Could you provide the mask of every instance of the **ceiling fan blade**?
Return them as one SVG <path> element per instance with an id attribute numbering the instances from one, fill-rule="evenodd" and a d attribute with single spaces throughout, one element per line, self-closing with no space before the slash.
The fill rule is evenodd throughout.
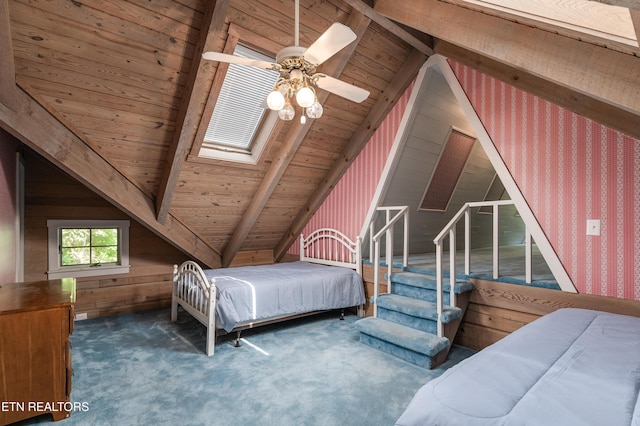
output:
<path id="1" fill-rule="evenodd" d="M 210 51 L 202 54 L 202 57 L 207 60 L 211 60 L 221 62 L 251 66 L 266 69 L 273 70 L 277 70 L 280 66 L 277 64 L 268 62 L 255 59 L 247 58 L 239 56 Z"/>
<path id="2" fill-rule="evenodd" d="M 370 92 L 366 90 L 326 75 L 317 73 L 313 77 L 318 87 L 357 103 L 362 102 L 368 98 Z"/>
<path id="3" fill-rule="evenodd" d="M 336 22 L 329 27 L 312 45 L 308 47 L 304 54 L 305 59 L 314 65 L 318 65 L 322 63 L 355 40 L 358 36 L 347 26 Z"/>

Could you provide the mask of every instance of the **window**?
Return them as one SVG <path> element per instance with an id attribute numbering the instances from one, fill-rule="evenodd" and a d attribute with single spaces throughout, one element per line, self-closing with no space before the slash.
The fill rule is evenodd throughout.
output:
<path id="1" fill-rule="evenodd" d="M 70 277 L 81 277 L 125 273 L 129 273 L 129 256 L 128 252 L 129 238 L 129 221 L 123 220 L 108 221 L 88 220 L 48 220 L 48 275 L 50 279 L 54 279 Z"/>
<path id="2" fill-rule="evenodd" d="M 426 189 L 421 203 L 419 209 L 423 210 L 446 211 L 448 205 L 463 171 L 472 150 L 475 140 L 475 138 L 452 128 L 449 133 L 429 183 Z"/>
<path id="3" fill-rule="evenodd" d="M 199 156 L 229 160 L 256 163 L 263 148 L 277 120 L 277 114 L 266 108 L 265 99 L 272 90 L 280 74 L 276 71 L 269 70 L 238 64 L 230 64 L 223 81 L 209 124 L 208 124 Z M 273 63 L 273 59 L 241 45 L 236 45 L 234 55 Z"/>

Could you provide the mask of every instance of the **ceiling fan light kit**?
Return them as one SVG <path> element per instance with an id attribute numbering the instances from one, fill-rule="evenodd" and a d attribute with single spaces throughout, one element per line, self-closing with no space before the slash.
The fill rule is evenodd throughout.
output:
<path id="1" fill-rule="evenodd" d="M 308 48 L 298 46 L 299 34 L 299 0 L 295 2 L 295 46 L 284 47 L 276 56 L 276 63 L 271 63 L 215 52 L 206 52 L 202 55 L 204 59 L 251 66 L 277 71 L 281 74 L 272 91 L 267 98 L 267 104 L 270 109 L 278 112 L 279 118 L 283 120 L 292 120 L 295 116 L 295 110 L 291 99 L 295 97 L 297 105 L 302 108 L 301 123 L 306 124 L 306 116 L 313 119 L 322 117 L 324 107 L 319 103 L 316 93 L 316 88 L 322 89 L 358 103 L 368 98 L 369 91 L 344 82 L 324 74 L 316 73 L 316 68 L 325 61 L 352 42 L 357 38 L 354 32 L 347 26 L 340 23 L 334 23 Z"/>
<path id="2" fill-rule="evenodd" d="M 267 97 L 267 104 L 270 109 L 275 111 L 279 111 L 279 117 L 284 120 L 290 120 L 294 118 L 295 112 L 291 99 L 295 97 L 296 102 L 303 110 L 303 115 L 301 115 L 301 121 L 305 111 L 308 118 L 321 118 L 323 110 L 321 105 L 318 101 L 314 87 L 316 85 L 313 80 L 302 70 L 296 68 L 286 72 L 287 76 L 281 76 L 276 83 L 274 89 Z"/>

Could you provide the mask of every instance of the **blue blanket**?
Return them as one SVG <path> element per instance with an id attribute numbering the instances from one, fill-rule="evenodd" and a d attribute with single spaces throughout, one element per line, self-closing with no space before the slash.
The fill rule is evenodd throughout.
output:
<path id="1" fill-rule="evenodd" d="M 214 277 L 217 290 L 217 320 L 223 329 L 229 332 L 239 323 L 321 310 L 345 308 L 364 304 L 365 300 L 362 277 L 351 269 L 298 261 L 267 265 L 214 269 L 204 270 L 207 279 Z"/>
<path id="2" fill-rule="evenodd" d="M 421 388 L 398 421 L 396 425 L 479 425 L 640 425 L 640 318 L 581 309 L 560 309 L 529 324 L 450 369 Z"/>

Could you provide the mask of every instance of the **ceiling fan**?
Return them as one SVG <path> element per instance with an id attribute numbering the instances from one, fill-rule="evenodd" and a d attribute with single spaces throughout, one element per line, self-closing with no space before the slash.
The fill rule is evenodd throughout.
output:
<path id="1" fill-rule="evenodd" d="M 315 89 L 319 88 L 335 94 L 357 103 L 364 101 L 369 96 L 370 92 L 366 90 L 321 73 L 316 73 L 316 68 L 356 39 L 356 34 L 347 26 L 337 22 L 331 25 L 312 45 L 307 48 L 299 46 L 299 0 L 295 0 L 295 45 L 283 48 L 277 55 L 274 63 L 233 55 L 215 52 L 206 52 L 202 55 L 204 59 L 235 64 L 246 65 L 280 72 L 280 76 L 266 101 L 269 108 L 278 112 L 279 117 L 284 120 L 292 120 L 295 115 L 295 110 L 292 104 L 291 98 L 295 98 L 298 105 L 304 109 L 300 119 L 303 125 L 306 121 L 305 114 L 310 118 L 321 118 L 323 111 L 322 105 L 318 101 Z"/>

